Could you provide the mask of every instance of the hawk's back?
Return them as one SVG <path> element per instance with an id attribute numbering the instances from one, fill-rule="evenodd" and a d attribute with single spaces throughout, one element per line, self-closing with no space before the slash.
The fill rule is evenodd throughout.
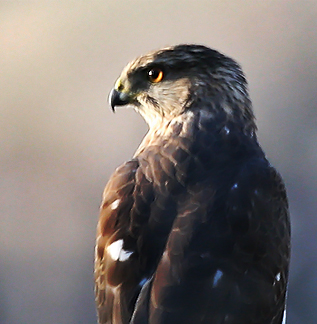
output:
<path id="1" fill-rule="evenodd" d="M 171 323 L 281 324 L 283 315 L 288 273 L 290 232 L 287 201 L 284 185 L 279 175 L 266 159 L 253 132 L 244 132 L 243 125 L 230 121 L 224 113 L 216 117 L 208 109 L 193 107 L 149 132 L 132 160 L 119 167 L 112 176 L 105 190 L 97 232 L 95 272 L 96 286 L 96 298 L 100 323 L 167 324 Z"/>

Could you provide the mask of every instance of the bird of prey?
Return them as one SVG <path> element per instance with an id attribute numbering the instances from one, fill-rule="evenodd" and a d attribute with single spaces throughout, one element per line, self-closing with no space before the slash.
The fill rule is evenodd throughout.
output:
<path id="1" fill-rule="evenodd" d="M 111 177 L 104 191 L 97 231 L 95 258 L 95 292 L 99 324 L 282 324 L 284 315 L 290 253 L 290 226 L 286 191 L 280 175 L 268 161 L 257 140 L 255 120 L 245 77 L 238 63 L 217 51 L 201 45 L 188 45 L 184 44 L 162 49 L 140 57 L 126 66 L 109 96 L 113 111 L 116 106 L 130 105 L 143 116 L 150 128 L 132 159 L 117 168 Z"/>

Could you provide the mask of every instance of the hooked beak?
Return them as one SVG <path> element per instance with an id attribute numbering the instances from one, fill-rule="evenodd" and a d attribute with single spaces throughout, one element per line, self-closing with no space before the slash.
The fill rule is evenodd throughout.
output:
<path id="1" fill-rule="evenodd" d="M 131 99 L 128 93 L 121 92 L 115 89 L 112 89 L 109 96 L 109 103 L 111 107 L 113 112 L 115 112 L 115 106 L 121 106 L 130 103 Z"/>

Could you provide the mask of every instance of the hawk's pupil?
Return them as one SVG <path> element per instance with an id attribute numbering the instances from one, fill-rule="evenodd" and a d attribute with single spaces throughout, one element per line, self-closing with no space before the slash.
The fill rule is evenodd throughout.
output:
<path id="1" fill-rule="evenodd" d="M 162 70 L 158 69 L 151 69 L 148 73 L 149 80 L 152 82 L 158 82 L 162 80 L 163 74 Z"/>
<path id="2" fill-rule="evenodd" d="M 153 79 L 156 79 L 158 77 L 159 73 L 159 71 L 157 70 L 151 70 L 149 74 L 151 75 L 149 76 Z"/>

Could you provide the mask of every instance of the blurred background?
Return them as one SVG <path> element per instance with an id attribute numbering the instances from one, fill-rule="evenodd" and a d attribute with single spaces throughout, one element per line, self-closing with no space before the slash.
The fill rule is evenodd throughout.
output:
<path id="1" fill-rule="evenodd" d="M 93 288 L 93 268 L 94 238 L 100 200 L 104 186 L 115 167 L 132 156 L 147 129 L 143 119 L 131 109 L 118 109 L 116 114 L 112 114 L 107 101 L 108 94 L 125 63 L 150 50 L 178 43 L 201 43 L 222 51 L 240 62 L 248 78 L 259 130 L 259 139 L 270 160 L 281 172 L 287 185 L 292 219 L 292 258 L 288 304 L 288 324 L 317 324 L 317 104 L 317 1 L 241 1 L 107 1 L 0 1 L 0 8 L 0 287 L 0 324 L 96 324 Z"/>

